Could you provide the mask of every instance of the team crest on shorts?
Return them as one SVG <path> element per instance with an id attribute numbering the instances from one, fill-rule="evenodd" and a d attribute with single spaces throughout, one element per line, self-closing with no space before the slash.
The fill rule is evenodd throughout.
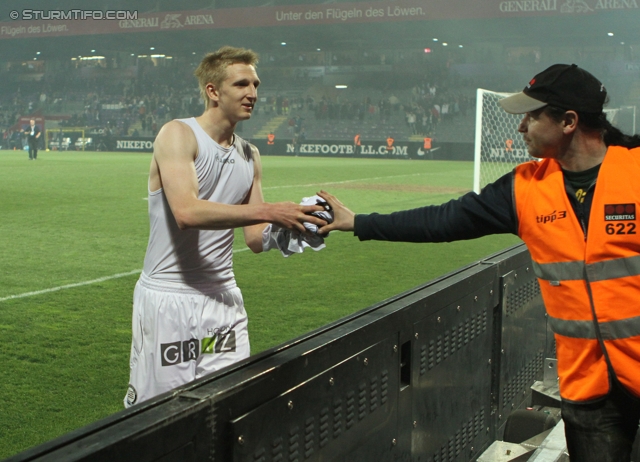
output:
<path id="1" fill-rule="evenodd" d="M 137 393 L 134 387 L 130 384 L 129 384 L 126 395 L 126 402 L 128 406 L 131 406 L 135 404 L 137 400 Z"/>

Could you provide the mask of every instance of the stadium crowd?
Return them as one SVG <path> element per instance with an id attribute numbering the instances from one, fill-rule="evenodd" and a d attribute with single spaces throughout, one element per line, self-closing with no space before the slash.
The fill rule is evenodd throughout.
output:
<path id="1" fill-rule="evenodd" d="M 401 66 L 407 62 L 401 52 L 396 56 L 386 56 L 380 53 L 364 52 L 360 54 L 339 53 L 331 54 L 330 64 L 340 66 L 363 66 L 360 87 L 337 92 L 333 86 L 322 85 L 322 79 L 314 75 L 315 69 L 323 64 L 320 54 L 281 53 L 266 55 L 258 68 L 263 81 L 260 101 L 255 110 L 256 119 L 263 124 L 269 117 L 284 116 L 280 136 L 299 133 L 303 123 L 309 138 L 324 139 L 352 137 L 351 131 L 368 131 L 384 140 L 389 134 L 380 132 L 380 124 L 389 125 L 397 140 L 416 135 L 434 136 L 444 126 L 465 115 L 473 102 L 469 84 L 447 71 L 447 65 L 434 66 L 416 79 L 391 79 L 380 69 L 380 65 Z M 115 136 L 134 136 L 154 137 L 161 126 L 170 119 L 195 115 L 201 112 L 201 101 L 192 73 L 194 68 L 189 56 L 162 63 L 140 60 L 135 68 L 108 68 L 59 62 L 51 72 L 41 63 L 25 68 L 21 66 L 0 84 L 0 129 L 3 135 L 3 145 L 18 148 L 23 144 L 19 132 L 25 118 L 46 116 L 47 127 L 87 127 Z M 245 126 L 243 136 L 250 138 L 259 129 L 256 123 Z M 344 121 L 348 121 L 349 133 L 344 133 Z M 367 70 L 366 65 L 372 65 L 377 71 Z"/>
<path id="2" fill-rule="evenodd" d="M 304 125 L 306 138 L 318 140 L 329 139 L 348 140 L 358 134 L 370 140 L 383 140 L 390 136 L 398 140 L 428 137 L 442 141 L 473 141 L 474 125 L 475 90 L 481 83 L 469 77 L 474 72 L 466 72 L 463 78 L 452 60 L 433 60 L 414 54 L 367 51 L 326 53 L 322 52 L 281 52 L 263 54 L 258 70 L 263 83 L 252 119 L 242 124 L 238 131 L 249 140 L 277 116 L 281 118 L 274 135 L 279 139 L 297 137 Z M 0 130 L 3 146 L 17 149 L 25 145 L 20 132 L 30 117 L 45 117 L 47 129 L 80 127 L 116 137 L 154 137 L 162 125 L 171 119 L 201 114 L 202 105 L 193 74 L 195 56 L 189 55 L 166 60 L 138 58 L 135 66 L 74 61 L 11 63 L 3 68 L 0 83 Z M 330 68 L 352 76 L 348 88 L 340 90 L 323 82 Z M 506 76 L 497 71 L 489 78 L 502 88 L 511 88 Z M 401 75 L 394 71 L 399 68 L 405 70 Z"/>

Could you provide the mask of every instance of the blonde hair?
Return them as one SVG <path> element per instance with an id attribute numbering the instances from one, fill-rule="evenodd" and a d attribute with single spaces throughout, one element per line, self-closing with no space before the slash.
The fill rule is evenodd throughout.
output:
<path id="1" fill-rule="evenodd" d="M 209 99 L 206 92 L 206 84 L 212 84 L 218 89 L 227 77 L 227 68 L 229 65 L 239 63 L 256 66 L 259 60 L 258 54 L 249 49 L 224 46 L 214 52 L 210 53 L 205 56 L 193 74 L 198 78 L 201 96 L 205 103 L 205 109 L 209 104 Z"/>

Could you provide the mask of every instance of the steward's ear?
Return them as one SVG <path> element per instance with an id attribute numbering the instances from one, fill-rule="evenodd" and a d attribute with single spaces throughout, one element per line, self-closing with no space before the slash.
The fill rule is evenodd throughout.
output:
<path id="1" fill-rule="evenodd" d="M 564 115 L 562 121 L 564 134 L 568 134 L 576 130 L 578 126 L 579 117 L 576 111 L 571 110 L 567 110 Z"/>

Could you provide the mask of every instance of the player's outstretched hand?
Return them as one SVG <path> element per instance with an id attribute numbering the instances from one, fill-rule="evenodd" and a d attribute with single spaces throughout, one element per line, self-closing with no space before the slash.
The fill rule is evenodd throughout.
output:
<path id="1" fill-rule="evenodd" d="M 311 214 L 314 212 L 320 212 L 325 210 L 321 205 L 313 205 L 307 206 L 296 204 L 292 202 L 280 202 L 270 204 L 272 217 L 269 221 L 283 228 L 292 230 L 296 230 L 302 233 L 307 232 L 304 223 L 311 223 L 321 227 L 327 225 L 326 221 Z"/>
<path id="2" fill-rule="evenodd" d="M 338 198 L 325 191 L 321 191 L 316 193 L 325 200 L 330 205 L 333 210 L 334 216 L 334 221 L 331 223 L 321 227 L 318 230 L 318 234 L 325 235 L 334 230 L 347 231 L 353 231 L 354 227 L 354 221 L 355 213 L 350 210 L 345 206 L 341 202 Z"/>

